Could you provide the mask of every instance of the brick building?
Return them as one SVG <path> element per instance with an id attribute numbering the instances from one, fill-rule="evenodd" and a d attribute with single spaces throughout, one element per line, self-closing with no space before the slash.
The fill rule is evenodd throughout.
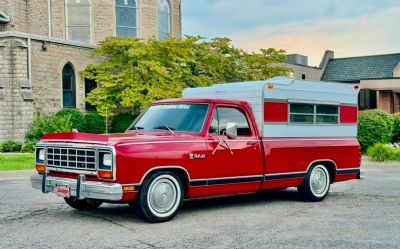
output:
<path id="1" fill-rule="evenodd" d="M 79 72 L 88 65 L 97 62 L 91 55 L 93 50 L 99 42 L 110 36 L 149 38 L 163 39 L 169 36 L 180 38 L 182 30 L 181 23 L 181 0 L 0 0 L 0 142 L 7 140 L 23 141 L 26 128 L 33 120 L 37 113 L 51 114 L 63 108 L 91 109 L 90 105 L 85 104 L 85 96 L 95 87 L 94 83 L 80 77 Z"/>

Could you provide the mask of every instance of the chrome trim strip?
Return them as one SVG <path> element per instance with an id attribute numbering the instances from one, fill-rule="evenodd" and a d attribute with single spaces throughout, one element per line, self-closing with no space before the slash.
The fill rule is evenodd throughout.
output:
<path id="1" fill-rule="evenodd" d="M 190 183 L 190 187 L 191 187 L 212 186 L 217 185 L 238 184 L 247 183 L 252 183 L 257 182 L 261 183 L 263 180 L 263 175 L 252 175 L 254 176 L 249 176 L 231 177 L 219 178 L 199 179 L 191 180 Z"/>
<path id="2" fill-rule="evenodd" d="M 70 195 L 73 197 L 79 197 L 83 199 L 85 198 L 105 200 L 114 201 L 118 201 L 122 199 L 123 194 L 122 185 L 117 183 L 110 183 L 98 182 L 86 181 L 83 179 L 81 179 L 80 190 L 80 194 L 78 194 L 79 189 L 78 184 L 79 184 L 77 179 L 63 178 L 48 176 L 43 178 L 40 174 L 36 174 L 31 176 L 31 184 L 34 189 L 42 190 L 42 184 L 47 192 L 55 193 L 56 189 L 56 185 L 68 185 L 70 188 Z"/>
<path id="3" fill-rule="evenodd" d="M 138 145 L 147 144 L 164 144 L 183 143 L 201 143 L 214 142 L 218 142 L 218 140 L 194 140 L 196 141 L 190 140 L 181 140 L 179 141 L 158 141 L 140 142 L 136 142 L 117 144 L 116 146 Z M 263 140 L 246 140 L 230 139 L 226 139 L 227 142 L 260 142 Z"/>
<path id="4" fill-rule="evenodd" d="M 77 143 L 83 143 L 96 145 L 99 144 L 105 145 L 109 144 L 107 142 L 103 142 L 90 140 L 81 140 L 67 139 L 61 140 L 63 139 L 43 139 L 40 141 L 45 143 L 58 142 L 63 142 L 63 144 L 72 143 L 68 145 L 73 145 Z"/>

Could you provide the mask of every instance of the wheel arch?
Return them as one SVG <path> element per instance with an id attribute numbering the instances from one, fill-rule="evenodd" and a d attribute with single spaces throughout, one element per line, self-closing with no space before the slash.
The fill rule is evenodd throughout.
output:
<path id="1" fill-rule="evenodd" d="M 184 167 L 180 166 L 171 165 L 168 165 L 164 166 L 160 166 L 154 167 L 148 170 L 144 175 L 141 180 L 140 184 L 142 185 L 146 178 L 152 174 L 157 172 L 164 171 L 169 171 L 175 173 L 179 178 L 179 179 L 182 183 L 185 193 L 185 198 L 187 196 L 190 181 L 190 177 L 189 173 Z"/>
<path id="2" fill-rule="evenodd" d="M 334 161 L 330 159 L 317 159 L 319 160 L 314 160 L 314 161 L 310 163 L 307 169 L 307 173 L 308 173 L 310 168 L 315 165 L 320 165 L 318 164 L 324 165 L 327 169 L 329 173 L 330 177 L 330 182 L 333 183 L 336 175 L 337 166 L 335 162 L 336 161 Z"/>

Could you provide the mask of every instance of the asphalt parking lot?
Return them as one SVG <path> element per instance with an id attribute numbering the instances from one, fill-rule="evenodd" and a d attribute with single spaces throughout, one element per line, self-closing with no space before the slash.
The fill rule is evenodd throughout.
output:
<path id="1" fill-rule="evenodd" d="M 170 222 L 159 224 L 148 224 L 137 217 L 127 205 L 115 205 L 103 204 L 98 210 L 81 212 L 74 210 L 65 204 L 62 199 L 51 194 L 45 195 L 31 188 L 26 172 L 17 174 L 9 173 L 0 175 L 0 248 L 222 248 L 400 248 L 400 165 L 377 165 L 363 160 L 363 167 L 366 172 L 366 179 L 336 184 L 332 185 L 329 195 L 324 201 L 316 203 L 301 202 L 295 189 L 263 193 L 262 194 L 186 202 L 177 217 Z"/>

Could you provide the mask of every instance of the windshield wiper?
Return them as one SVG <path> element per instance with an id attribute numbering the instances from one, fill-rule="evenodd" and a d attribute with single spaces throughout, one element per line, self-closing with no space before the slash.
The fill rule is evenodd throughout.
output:
<path id="1" fill-rule="evenodd" d="M 130 130 L 135 129 L 139 135 L 141 135 L 140 130 L 144 129 L 144 127 L 136 126 L 132 126 Z"/>
<path id="2" fill-rule="evenodd" d="M 156 129 L 161 129 L 170 131 L 174 136 L 176 133 L 172 131 L 177 129 L 171 127 L 171 128 L 166 125 L 161 125 L 163 126 L 157 126 L 153 128 Z"/>

